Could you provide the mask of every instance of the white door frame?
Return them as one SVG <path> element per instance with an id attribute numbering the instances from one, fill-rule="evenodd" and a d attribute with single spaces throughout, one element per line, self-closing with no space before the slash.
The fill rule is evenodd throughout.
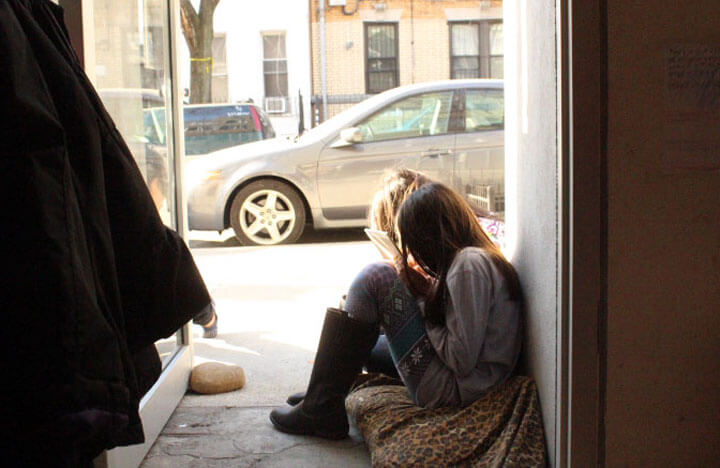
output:
<path id="1" fill-rule="evenodd" d="M 142 399 L 140 403 L 140 416 L 142 421 L 145 438 L 145 443 L 123 447 L 118 447 L 105 452 L 94 461 L 95 468 L 134 468 L 140 465 L 184 395 L 186 391 L 192 366 L 192 347 L 188 345 L 183 345 L 175 353 L 158 380 Z M 183 332 L 187 329 L 189 325 L 184 325 Z"/>

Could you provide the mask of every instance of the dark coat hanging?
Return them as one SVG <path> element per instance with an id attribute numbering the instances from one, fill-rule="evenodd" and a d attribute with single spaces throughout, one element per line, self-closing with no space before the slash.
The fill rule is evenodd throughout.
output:
<path id="1" fill-rule="evenodd" d="M 79 454 L 86 458 L 112 446 L 139 443 L 144 439 L 138 412 L 139 399 L 159 375 L 160 363 L 153 342 L 170 335 L 209 304 L 211 299 L 183 240 L 162 223 L 134 159 L 84 73 L 67 37 L 60 8 L 46 0 L 0 0 L 0 229 L 0 283 L 2 367 L 0 382 L 0 439 L 9 451 L 32 459 L 32 452 Z"/>

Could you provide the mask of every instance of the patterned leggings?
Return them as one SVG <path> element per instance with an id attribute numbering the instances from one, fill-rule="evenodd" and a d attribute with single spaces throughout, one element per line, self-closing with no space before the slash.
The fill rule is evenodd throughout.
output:
<path id="1" fill-rule="evenodd" d="M 369 323 L 379 323 L 386 334 L 393 362 L 411 397 L 415 402 L 419 384 L 431 361 L 437 356 L 427 336 L 424 323 L 417 299 L 412 295 L 391 264 L 384 262 L 377 262 L 367 266 L 357 275 L 348 292 L 344 308 L 350 317 Z"/>

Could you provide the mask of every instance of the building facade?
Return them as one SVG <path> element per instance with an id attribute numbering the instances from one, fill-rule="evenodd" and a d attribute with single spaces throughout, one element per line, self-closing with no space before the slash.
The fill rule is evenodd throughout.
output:
<path id="1" fill-rule="evenodd" d="M 368 96 L 396 86 L 429 81 L 456 78 L 503 78 L 503 32 L 501 0 L 311 0 L 313 118 L 315 123 L 325 120 Z"/>
<path id="2" fill-rule="evenodd" d="M 223 0 L 218 3 L 213 18 L 214 32 L 212 66 L 212 102 L 235 102 L 252 100 L 266 109 L 278 136 L 293 136 L 297 133 L 301 106 L 306 116 L 305 122 L 309 122 L 311 86 L 309 24 L 310 19 L 309 3 L 295 0 L 267 0 L 253 4 L 250 9 L 245 1 Z M 183 87 L 190 89 L 190 57 L 186 44 L 182 43 L 180 47 L 181 81 Z M 305 101 L 302 107 L 299 102 L 299 95 Z"/>

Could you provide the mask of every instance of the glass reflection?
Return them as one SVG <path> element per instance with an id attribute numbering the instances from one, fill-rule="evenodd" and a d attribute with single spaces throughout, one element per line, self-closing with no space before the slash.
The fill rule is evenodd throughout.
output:
<path id="1" fill-rule="evenodd" d="M 94 0 L 94 50 L 85 51 L 88 57 L 94 57 L 94 67 L 90 64 L 87 71 L 107 109 L 131 151 L 146 182 L 154 203 L 163 222 L 171 228 L 176 228 L 174 194 L 174 176 L 172 154 L 172 139 L 155 133 L 172 129 L 170 106 L 170 85 L 167 4 L 161 0 Z M 172 337 L 155 343 L 165 367 L 178 345 L 178 338 Z"/>

